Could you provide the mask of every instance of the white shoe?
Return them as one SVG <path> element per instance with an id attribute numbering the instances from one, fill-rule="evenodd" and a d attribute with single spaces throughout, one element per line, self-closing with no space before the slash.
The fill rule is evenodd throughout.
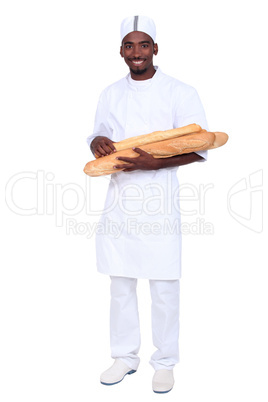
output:
<path id="1" fill-rule="evenodd" d="M 113 385 L 118 383 L 122 381 L 126 375 L 135 373 L 137 371 L 128 367 L 124 362 L 119 359 L 116 359 L 114 363 L 109 369 L 102 373 L 100 378 L 100 382 L 105 385 Z"/>
<path id="2" fill-rule="evenodd" d="M 172 390 L 174 383 L 173 370 L 161 369 L 156 371 L 154 375 L 152 384 L 153 390 L 156 393 L 166 393 Z"/>

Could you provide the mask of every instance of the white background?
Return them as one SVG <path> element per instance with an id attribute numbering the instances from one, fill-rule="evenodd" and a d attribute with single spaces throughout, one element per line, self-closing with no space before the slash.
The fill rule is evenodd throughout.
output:
<path id="1" fill-rule="evenodd" d="M 7 201 L 1 196 L 1 357 L 1 401 L 77 401 L 102 400 L 135 401 L 142 397 L 148 401 L 160 399 L 151 389 L 152 369 L 147 362 L 154 350 L 151 342 L 149 289 L 147 281 L 140 281 L 138 289 L 142 332 L 141 364 L 138 372 L 117 386 L 107 387 L 99 385 L 99 374 L 111 364 L 109 345 L 109 278 L 96 273 L 94 239 L 83 233 L 84 224 L 97 222 L 99 216 L 92 216 L 83 205 L 86 195 L 92 211 L 102 207 L 107 179 L 95 178 L 86 183 L 83 167 L 91 156 L 85 140 L 92 130 L 98 96 L 103 88 L 127 74 L 127 68 L 119 54 L 119 26 L 123 17 L 139 14 L 150 15 L 156 22 L 159 53 L 154 62 L 165 72 L 195 87 L 201 97 L 211 131 L 226 131 L 231 138 L 224 147 L 210 152 L 208 163 L 182 167 L 179 171 L 180 182 L 192 185 L 200 197 L 200 186 L 210 186 L 203 200 L 190 197 L 187 209 L 196 213 L 188 218 L 193 221 L 203 219 L 213 226 L 213 234 L 195 233 L 195 227 L 183 238 L 183 275 L 181 287 L 181 310 L 180 363 L 175 370 L 176 387 L 164 399 L 185 402 L 203 399 L 207 401 L 267 401 L 267 338 L 267 239 L 267 226 L 264 221 L 263 206 L 265 202 L 264 184 L 267 170 L 265 139 L 267 135 L 267 21 L 264 1 L 226 0 L 186 0 L 161 2 L 136 0 L 133 6 L 125 1 L 101 1 L 96 3 L 78 0 L 16 1 L 10 0 L 1 2 L 0 19 L 1 59 L 1 188 L 7 190 Z M 205 211 L 200 210 L 200 201 L 205 201 Z M 77 225 L 68 233 L 69 224 Z"/>

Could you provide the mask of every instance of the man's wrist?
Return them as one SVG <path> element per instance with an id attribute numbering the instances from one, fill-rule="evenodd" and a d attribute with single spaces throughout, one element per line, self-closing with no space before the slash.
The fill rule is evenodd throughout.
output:
<path id="1" fill-rule="evenodd" d="M 158 169 L 170 167 L 176 167 L 189 164 L 204 159 L 199 155 L 193 152 L 192 153 L 176 155 L 172 157 L 162 158 L 157 158 L 156 161 L 156 168 L 154 169 Z"/>
<path id="2" fill-rule="evenodd" d="M 155 162 L 154 163 L 155 167 L 154 170 L 158 170 L 162 168 L 163 168 L 163 159 L 159 158 L 155 158 Z"/>

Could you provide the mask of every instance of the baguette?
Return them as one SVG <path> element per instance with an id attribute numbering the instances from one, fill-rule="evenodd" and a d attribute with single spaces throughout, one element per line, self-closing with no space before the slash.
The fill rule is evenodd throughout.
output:
<path id="1" fill-rule="evenodd" d="M 156 158 L 165 158 L 187 153 L 204 150 L 208 149 L 213 146 L 215 139 L 215 134 L 211 132 L 207 132 L 206 130 L 201 130 L 200 132 L 189 134 L 176 138 L 168 139 L 139 146 L 139 148 L 147 152 Z M 116 158 L 120 156 L 129 157 L 137 157 L 138 154 L 133 149 L 126 149 L 111 154 L 87 163 L 83 171 L 88 175 L 94 177 L 94 176 L 107 175 L 123 170 L 123 168 L 114 170 L 113 166 L 117 164 L 124 164 L 128 162 L 118 161 Z"/>
<path id="2" fill-rule="evenodd" d="M 229 137 L 228 136 L 226 133 L 222 132 L 215 132 L 215 140 L 213 144 L 207 149 L 211 150 L 209 149 L 214 149 L 222 146 L 227 142 Z"/>
<path id="3" fill-rule="evenodd" d="M 117 152 L 118 151 L 128 149 L 134 147 L 140 147 L 147 144 L 173 138 L 196 132 L 199 132 L 203 129 L 199 125 L 195 124 L 189 124 L 189 125 L 178 128 L 162 131 L 158 131 L 147 134 L 145 134 L 128 138 L 121 141 L 113 144 Z M 96 155 L 94 156 L 97 158 L 99 157 Z"/>

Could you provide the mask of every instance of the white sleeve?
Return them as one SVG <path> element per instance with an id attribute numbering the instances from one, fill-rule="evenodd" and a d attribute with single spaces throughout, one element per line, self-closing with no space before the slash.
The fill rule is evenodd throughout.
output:
<path id="1" fill-rule="evenodd" d="M 177 121 L 178 127 L 183 126 L 194 123 L 199 125 L 205 130 L 209 131 L 205 113 L 204 109 L 198 94 L 196 90 L 192 86 L 189 91 L 185 97 L 182 103 L 178 109 L 178 113 L 176 117 Z M 198 151 L 196 153 L 204 158 L 202 161 L 207 160 L 208 152 L 206 151 Z"/>
<path id="2" fill-rule="evenodd" d="M 107 124 L 107 113 L 108 109 L 106 105 L 105 98 L 104 94 L 102 93 L 99 99 L 95 116 L 95 119 L 93 133 L 87 137 L 87 142 L 89 146 L 95 137 L 100 136 L 105 136 L 109 138 L 111 135 L 111 133 Z"/>

